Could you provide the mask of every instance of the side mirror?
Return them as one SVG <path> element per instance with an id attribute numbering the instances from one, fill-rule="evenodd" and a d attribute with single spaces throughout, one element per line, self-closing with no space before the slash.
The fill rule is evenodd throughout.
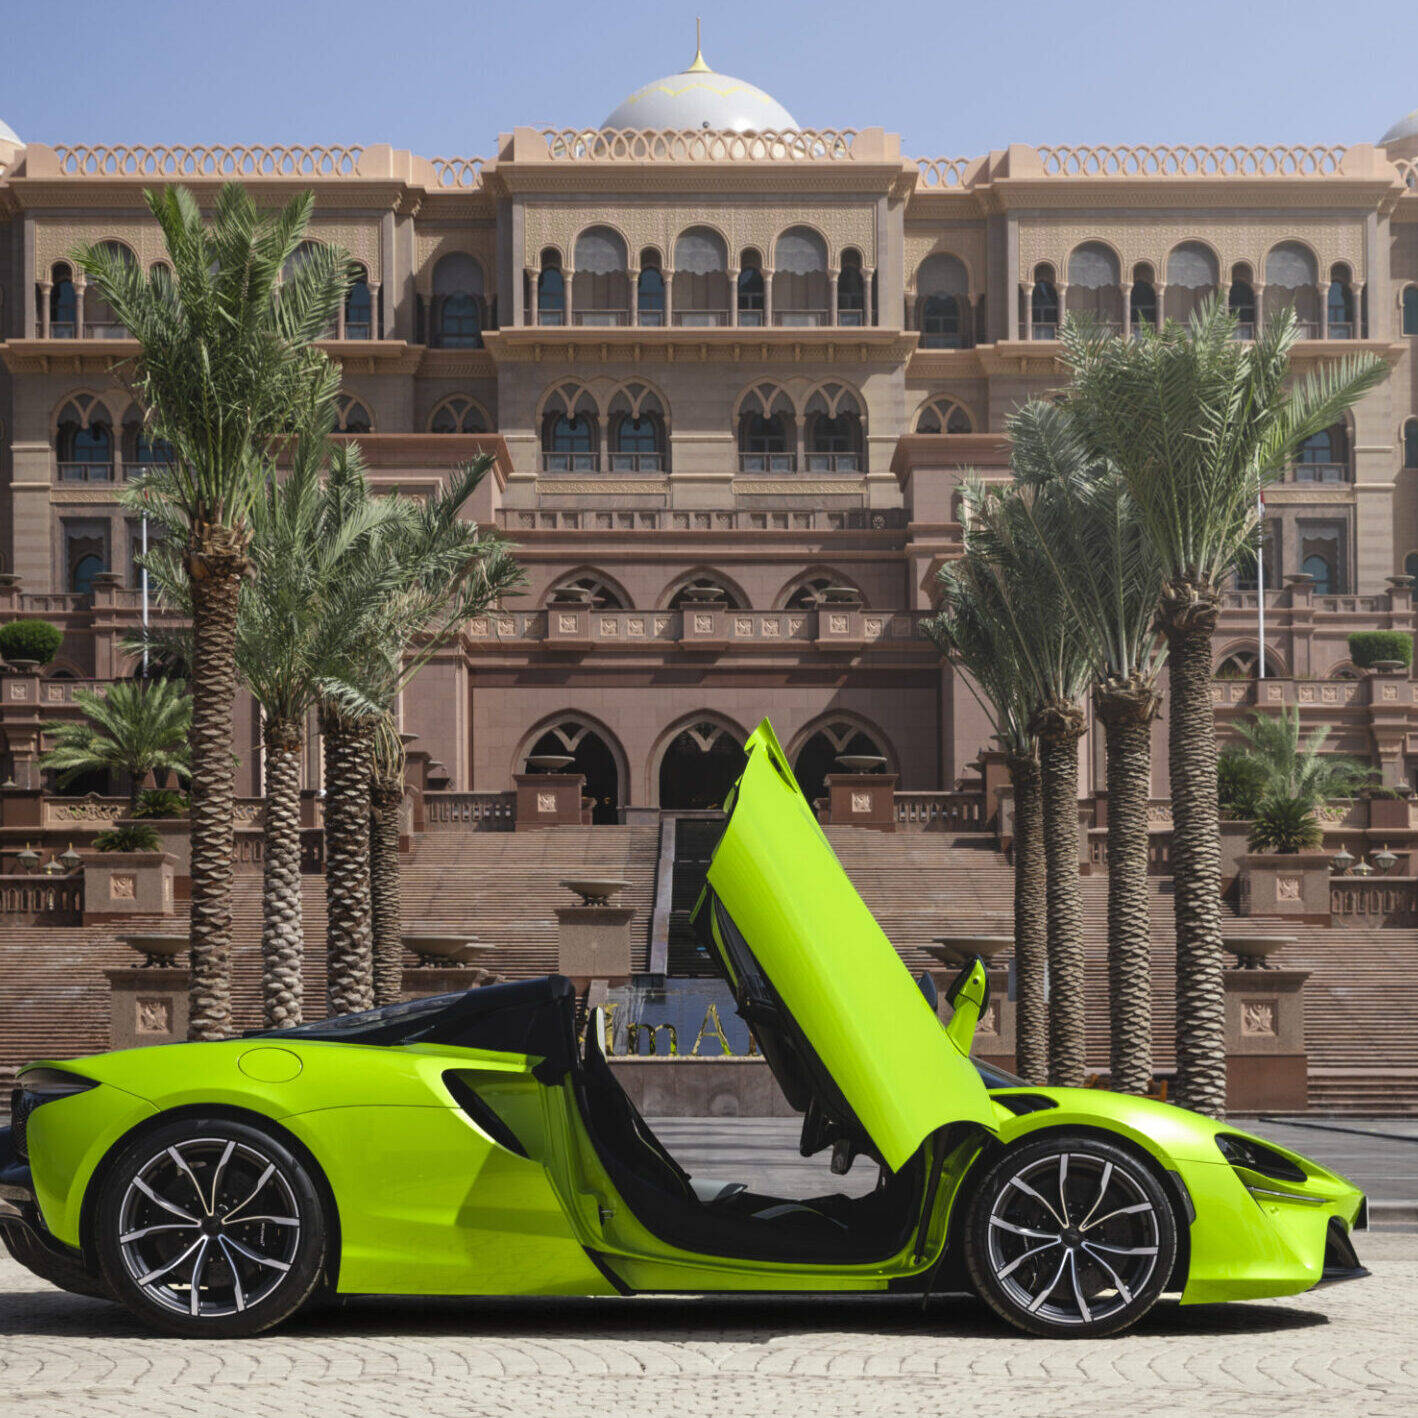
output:
<path id="1" fill-rule="evenodd" d="M 934 978 L 927 972 L 923 971 L 916 978 L 917 985 L 933 1013 L 939 1013 L 939 993 Z"/>
<path id="2" fill-rule="evenodd" d="M 952 1008 L 952 1017 L 946 1025 L 946 1032 L 962 1053 L 968 1055 L 979 1019 L 989 1004 L 990 992 L 987 973 L 983 960 L 976 955 L 956 976 L 947 990 L 946 999 Z"/>

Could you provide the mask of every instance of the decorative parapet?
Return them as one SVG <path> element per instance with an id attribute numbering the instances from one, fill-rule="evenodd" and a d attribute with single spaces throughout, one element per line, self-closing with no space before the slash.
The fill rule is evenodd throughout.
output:
<path id="1" fill-rule="evenodd" d="M 825 162 L 853 161 L 860 156 L 857 150 L 860 133 L 853 129 L 790 130 L 749 133 L 713 130 L 619 130 L 546 128 L 534 130 L 543 145 L 542 159 L 563 162 L 672 163 Z M 518 152 L 518 158 L 525 161 L 531 155 Z M 875 152 L 870 157 L 886 156 Z"/>
<path id="2" fill-rule="evenodd" d="M 1046 175 L 1072 177 L 1210 177 L 1321 176 L 1340 174 L 1348 148 L 1336 145 L 1059 145 L 1034 148 Z"/>
<path id="3" fill-rule="evenodd" d="M 52 150 L 58 161 L 57 175 L 79 177 L 157 176 L 220 179 L 278 177 L 286 178 L 359 177 L 363 146 L 210 145 L 56 145 Z"/>
<path id="4" fill-rule="evenodd" d="M 429 159 L 435 175 L 437 187 L 441 189 L 469 191 L 480 189 L 483 183 L 483 170 L 488 160 L 480 156 L 464 157 L 447 157 L 440 156 Z"/>
<path id="5" fill-rule="evenodd" d="M 914 160 L 919 174 L 917 187 L 929 190 L 963 187 L 967 185 L 967 175 L 973 175 L 970 170 L 980 165 L 984 160 L 965 157 L 939 157 L 935 158 L 918 158 Z"/>

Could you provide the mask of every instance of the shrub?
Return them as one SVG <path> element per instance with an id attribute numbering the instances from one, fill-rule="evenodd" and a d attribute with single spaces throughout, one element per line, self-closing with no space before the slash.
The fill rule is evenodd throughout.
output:
<path id="1" fill-rule="evenodd" d="M 161 838 L 157 831 L 149 822 L 126 822 L 97 833 L 94 839 L 94 850 L 101 852 L 141 852 L 158 850 L 161 845 Z"/>
<path id="2" fill-rule="evenodd" d="M 1393 630 L 1371 630 L 1351 633 L 1347 639 L 1351 659 L 1358 668 L 1370 668 L 1380 661 L 1400 661 L 1406 666 L 1411 665 L 1413 656 L 1413 638 L 1410 633 Z"/>
<path id="3" fill-rule="evenodd" d="M 1266 787 L 1269 775 L 1266 766 L 1246 751 L 1235 747 L 1227 747 L 1218 757 L 1218 792 L 1219 804 L 1223 814 L 1229 818 L 1249 819 L 1254 817 Z"/>
<path id="4" fill-rule="evenodd" d="M 1320 845 L 1323 835 L 1322 826 L 1311 802 L 1303 798 L 1281 797 L 1268 797 L 1259 804 L 1248 840 L 1249 849 L 1254 852 L 1293 854 Z"/>
<path id="5" fill-rule="evenodd" d="M 185 816 L 189 807 L 188 795 L 172 789 L 154 789 L 143 789 L 139 794 L 137 806 L 133 810 L 131 816 L 138 819 L 149 818 L 170 818 Z"/>
<path id="6" fill-rule="evenodd" d="M 29 619 L 12 621 L 0 627 L 0 652 L 7 661 L 21 660 L 47 664 L 57 655 L 64 634 L 58 627 L 46 621 Z"/>

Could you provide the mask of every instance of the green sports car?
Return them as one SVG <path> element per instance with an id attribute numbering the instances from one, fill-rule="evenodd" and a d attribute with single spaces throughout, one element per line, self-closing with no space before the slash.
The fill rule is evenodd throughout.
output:
<path id="1" fill-rule="evenodd" d="M 674 1292 L 975 1292 L 1014 1326 L 1045 1336 L 1103 1335 L 1131 1326 L 1168 1292 L 1187 1304 L 1288 1295 L 1363 1272 L 1348 1239 L 1365 1205 L 1352 1184 L 1312 1162 L 1226 1125 L 1158 1102 L 1094 1090 L 1036 1087 L 972 1063 L 968 1050 L 988 989 L 977 960 L 949 988 L 950 1020 L 942 1026 L 929 981 L 915 982 L 844 874 L 766 721 L 753 733 L 694 921 L 790 1105 L 802 1115 L 801 1153 L 830 1153 L 833 1173 L 874 1165 L 880 1178 L 866 1194 L 783 1199 L 735 1181 L 687 1174 L 646 1125 L 604 1058 L 599 1017 L 577 1034 L 578 996 L 564 977 L 497 985 L 228 1041 L 162 1046 L 29 1066 L 19 1074 L 10 1129 L 0 1134 L 0 1230 L 19 1261 L 65 1288 L 115 1298 L 152 1326 L 181 1335 L 249 1336 L 288 1318 L 316 1294 L 617 1295 Z"/>

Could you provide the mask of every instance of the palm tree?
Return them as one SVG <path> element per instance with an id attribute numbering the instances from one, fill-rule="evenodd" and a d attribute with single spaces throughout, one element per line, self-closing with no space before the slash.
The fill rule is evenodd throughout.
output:
<path id="1" fill-rule="evenodd" d="M 320 715 L 325 761 L 325 807 L 328 1003 L 332 1015 L 368 1008 L 375 1000 L 370 863 L 371 779 L 376 726 L 381 717 L 392 713 L 403 688 L 469 617 L 518 586 L 522 575 L 503 539 L 463 519 L 462 512 L 493 460 L 485 455 L 452 470 L 448 483 L 429 500 L 390 499 L 396 515 L 359 570 L 362 583 L 380 587 L 377 594 L 348 591 L 370 606 L 366 630 L 335 657 L 331 678 L 358 691 L 360 704 L 339 693 L 323 696 Z M 367 494 L 362 478 L 333 479 L 352 511 Z M 398 934 L 397 906 L 387 896 L 380 908 L 386 941 Z"/>
<path id="2" fill-rule="evenodd" d="M 170 771 L 182 778 L 188 777 L 188 739 L 192 717 L 192 701 L 179 681 L 160 679 L 115 681 L 103 694 L 88 689 L 75 690 L 74 699 L 84 719 L 47 724 L 44 730 L 53 737 L 53 746 L 39 758 L 40 766 L 57 772 L 61 788 L 88 771 L 114 771 L 127 775 L 130 811 L 137 808 L 143 780 L 150 772 Z"/>
<path id="3" fill-rule="evenodd" d="M 1211 300 L 1183 327 L 1173 323 L 1125 342 L 1084 326 L 1064 326 L 1062 359 L 1071 371 L 1068 405 L 1094 455 L 1117 469 L 1131 494 L 1163 584 L 1156 611 L 1169 656 L 1169 773 L 1173 812 L 1172 856 L 1177 942 L 1177 1098 L 1186 1106 L 1220 1117 L 1225 1101 L 1224 995 L 1221 952 L 1220 861 L 1216 739 L 1211 697 L 1211 641 L 1218 617 L 1221 585 L 1241 553 L 1255 542 L 1258 491 L 1282 473 L 1299 441 L 1331 424 L 1386 375 L 1385 361 L 1366 355 L 1329 362 L 1292 387 L 1289 356 L 1300 332 L 1291 311 L 1270 320 L 1254 341 L 1235 340 L 1235 321 L 1220 300 Z"/>
<path id="4" fill-rule="evenodd" d="M 1253 765 L 1260 798 L 1291 799 L 1316 807 L 1334 799 L 1353 796 L 1373 782 L 1374 771 L 1354 758 L 1321 752 L 1334 726 L 1320 723 L 1307 736 L 1303 734 L 1299 706 L 1270 715 L 1257 712 L 1234 726 L 1245 747 L 1238 751 L 1247 764 Z"/>
<path id="5" fill-rule="evenodd" d="M 399 859 L 400 811 L 404 793 L 405 747 L 391 714 L 384 714 L 376 726 L 371 763 L 370 794 L 370 882 L 373 941 L 373 993 L 376 1006 L 399 1000 L 402 982 L 402 922 Z"/>
<path id="6" fill-rule="evenodd" d="M 1040 401 L 1025 405 L 1010 422 L 1014 475 L 1037 492 L 1026 504 L 1057 585 L 1083 637 L 1093 677 L 1093 705 L 1104 727 L 1106 749 L 1110 1038 L 1110 1088 L 1125 1093 L 1146 1094 L 1151 1084 L 1150 894 L 1148 876 L 1151 725 L 1161 707 L 1158 683 L 1166 648 L 1154 621 L 1161 580 L 1128 489 L 1118 472 L 1095 460 L 1066 404 Z"/>
<path id="7" fill-rule="evenodd" d="M 1006 627 L 993 571 L 976 557 L 967 556 L 941 571 L 939 613 L 925 624 L 925 631 L 947 657 L 965 671 L 966 683 L 993 723 L 996 740 L 1003 749 L 1013 791 L 1014 938 L 1017 990 L 1016 1013 L 1016 1069 L 1026 1081 L 1041 1086 L 1048 1078 L 1048 1007 L 1045 985 L 1047 954 L 1046 881 L 1040 771 L 1036 736 L 1030 726 L 1031 706 L 1026 691 L 1026 679 L 1015 659 L 1015 644 Z"/>
<path id="8" fill-rule="evenodd" d="M 991 569 L 999 614 L 1014 644 L 1013 658 L 1023 676 L 1031 712 L 1030 725 L 1039 743 L 1047 890 L 1049 977 L 1049 1077 L 1056 1085 L 1081 1086 L 1086 1080 L 1084 1004 L 1084 947 L 1079 862 L 1078 744 L 1087 724 L 1079 699 L 1088 685 L 1090 666 L 1079 625 L 1058 587 L 1031 513 L 1036 491 L 1017 482 L 1002 488 L 967 487 L 965 514 L 967 555 L 977 556 Z"/>
<path id="9" fill-rule="evenodd" d="M 339 373 L 313 343 L 328 330 L 348 286 L 351 268 L 344 253 L 319 245 L 283 279 L 283 271 L 300 247 L 314 201 L 309 192 L 296 196 L 276 215 L 261 217 L 244 187 L 232 182 L 218 190 L 209 227 L 190 191 L 178 186 L 146 193 L 147 204 L 162 230 L 169 264 L 155 263 L 149 275 L 103 244 L 78 250 L 76 260 L 140 347 L 130 378 L 153 434 L 171 448 L 170 460 L 135 483 L 126 500 L 142 509 L 162 502 L 182 531 L 177 549 L 190 587 L 192 621 L 191 844 L 191 988 L 189 1038 L 214 1039 L 229 1033 L 234 774 L 232 712 L 236 683 L 235 644 L 238 600 L 249 563 L 250 511 L 264 483 L 273 444 L 290 428 L 294 412 L 335 393 Z"/>
<path id="10" fill-rule="evenodd" d="M 340 697 L 359 708 L 366 704 L 355 689 L 338 681 L 332 670 L 343 646 L 370 631 L 369 618 L 380 587 L 350 573 L 396 510 L 387 499 L 366 499 L 347 509 L 343 493 L 325 477 L 328 463 L 348 456 L 331 441 L 334 407 L 327 402 L 309 411 L 291 448 L 291 469 L 284 478 L 269 477 L 250 509 L 250 578 L 238 606 L 235 656 L 238 673 L 261 709 L 264 758 L 262 949 L 264 1019 L 270 1027 L 285 1027 L 302 1022 L 303 915 L 301 889 L 300 766 L 307 720 L 323 697 Z M 179 559 L 169 550 L 175 538 L 164 535 L 143 561 L 164 602 L 190 616 L 190 590 Z M 133 645 L 179 661 L 191 653 L 189 633 L 157 630 Z"/>

